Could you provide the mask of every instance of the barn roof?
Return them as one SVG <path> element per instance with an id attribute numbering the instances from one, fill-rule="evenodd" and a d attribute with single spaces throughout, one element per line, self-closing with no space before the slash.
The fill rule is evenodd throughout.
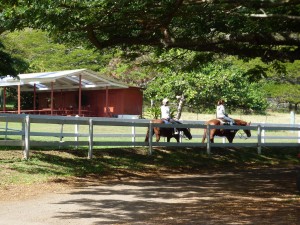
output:
<path id="1" fill-rule="evenodd" d="M 70 90 L 74 89 L 78 89 L 80 81 L 80 74 L 81 76 L 81 89 L 105 89 L 106 87 L 110 88 L 129 88 L 126 84 L 115 80 L 111 78 L 99 74 L 93 71 L 85 69 L 78 69 L 74 70 L 70 70 L 50 72 L 33 73 L 25 74 L 19 74 L 18 77 L 7 76 L 0 79 L 0 87 L 15 86 L 21 85 L 21 91 L 32 91 L 35 84 L 36 88 L 36 91 L 51 91 L 51 84 L 53 81 L 53 89 L 56 90 L 66 89 Z"/>

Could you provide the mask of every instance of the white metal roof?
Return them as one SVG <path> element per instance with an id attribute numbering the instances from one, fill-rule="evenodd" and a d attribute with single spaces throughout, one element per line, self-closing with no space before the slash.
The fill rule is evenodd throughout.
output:
<path id="1" fill-rule="evenodd" d="M 21 85 L 21 91 L 32 91 L 35 84 L 37 91 L 47 91 L 51 90 L 51 82 L 53 82 L 53 89 L 67 89 L 69 90 L 78 89 L 80 81 L 80 74 L 81 76 L 81 85 L 82 89 L 105 89 L 106 87 L 110 88 L 128 88 L 128 85 L 105 76 L 99 74 L 93 71 L 85 69 L 78 69 L 74 70 L 70 70 L 50 72 L 35 73 L 23 74 L 19 74 L 17 78 L 9 76 L 4 77 L 0 79 L 0 87 Z"/>

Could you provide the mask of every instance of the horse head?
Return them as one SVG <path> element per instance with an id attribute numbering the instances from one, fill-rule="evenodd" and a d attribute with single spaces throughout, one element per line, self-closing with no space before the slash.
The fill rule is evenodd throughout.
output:
<path id="1" fill-rule="evenodd" d="M 243 131 L 245 132 L 248 138 L 251 137 L 251 131 L 249 130 L 244 129 Z M 251 124 L 251 122 L 245 122 L 245 126 L 250 126 Z"/>
<path id="2" fill-rule="evenodd" d="M 184 136 L 186 136 L 190 141 L 192 138 L 192 134 L 191 136 L 190 129 L 188 128 L 183 128 L 182 130 L 184 134 Z"/>

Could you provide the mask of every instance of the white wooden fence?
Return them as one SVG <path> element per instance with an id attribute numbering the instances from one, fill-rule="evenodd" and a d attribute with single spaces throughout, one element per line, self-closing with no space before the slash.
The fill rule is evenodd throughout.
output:
<path id="1" fill-rule="evenodd" d="M 22 146 L 24 150 L 23 155 L 25 159 L 29 159 L 29 151 L 32 146 L 69 147 L 73 146 L 77 147 L 82 146 L 88 146 L 88 157 L 90 160 L 93 156 L 93 151 L 95 147 L 104 146 L 148 146 L 149 155 L 152 153 L 152 148 L 156 146 L 191 147 L 202 147 L 207 149 L 209 155 L 212 147 L 253 147 L 257 148 L 258 154 L 261 154 L 261 148 L 270 146 L 275 147 L 300 147 L 300 125 L 295 125 L 291 126 L 286 124 L 253 124 L 246 128 L 252 131 L 252 137 L 246 140 L 238 138 L 239 133 L 232 143 L 225 143 L 225 139 L 219 139 L 212 143 L 201 143 L 203 129 L 219 128 L 221 126 L 208 126 L 204 125 L 204 121 L 182 121 L 182 124 L 152 124 L 149 120 L 141 119 L 128 119 L 89 117 L 76 117 L 54 116 L 32 115 L 24 115 L 0 114 L 0 146 Z M 155 127 L 166 127 L 191 128 L 193 138 L 192 142 L 183 140 L 179 143 L 175 142 L 166 143 L 162 138 L 161 142 L 156 142 L 149 138 L 149 143 L 144 141 L 147 128 Z M 42 131 L 34 131 L 30 128 L 35 124 L 54 124 L 60 127 L 60 132 Z M 127 127 L 131 128 L 131 132 L 118 134 L 118 129 L 111 133 L 104 133 L 100 131 L 104 127 Z M 64 132 L 64 125 L 70 125 L 74 126 L 74 132 Z M 21 129 L 9 129 L 9 123 L 15 123 L 20 124 Z M 222 129 L 244 129 L 244 126 L 223 126 Z M 267 136 L 266 132 L 276 132 L 280 131 L 280 134 L 285 131 L 284 135 Z M 96 139 L 100 137 L 105 138 L 118 138 L 118 140 L 100 141 Z M 84 132 L 80 131 L 79 126 L 85 125 L 88 129 Z M 136 133 L 137 127 L 144 127 L 143 133 Z M 119 141 L 123 138 L 131 138 L 131 141 Z M 43 137 L 43 140 L 35 140 L 36 136 Z M 57 138 L 56 140 L 46 141 L 51 137 Z M 8 138 L 12 136 L 21 137 L 18 139 Z M 75 140 L 65 140 L 70 137 Z M 150 138 L 152 134 L 152 129 L 150 129 Z M 137 138 L 144 138 L 139 142 Z M 266 140 L 273 140 L 271 143 Z M 97 132 L 94 132 L 98 126 Z M 281 141 L 286 139 L 286 142 Z"/>

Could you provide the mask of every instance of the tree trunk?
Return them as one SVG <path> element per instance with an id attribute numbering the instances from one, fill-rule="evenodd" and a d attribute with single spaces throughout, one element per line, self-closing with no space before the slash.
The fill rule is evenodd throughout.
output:
<path id="1" fill-rule="evenodd" d="M 176 96 L 176 97 L 179 101 L 177 111 L 177 113 L 174 119 L 177 120 L 179 120 L 181 116 L 182 111 L 184 102 L 185 98 L 184 100 L 184 96 L 183 94 L 180 96 Z"/>

